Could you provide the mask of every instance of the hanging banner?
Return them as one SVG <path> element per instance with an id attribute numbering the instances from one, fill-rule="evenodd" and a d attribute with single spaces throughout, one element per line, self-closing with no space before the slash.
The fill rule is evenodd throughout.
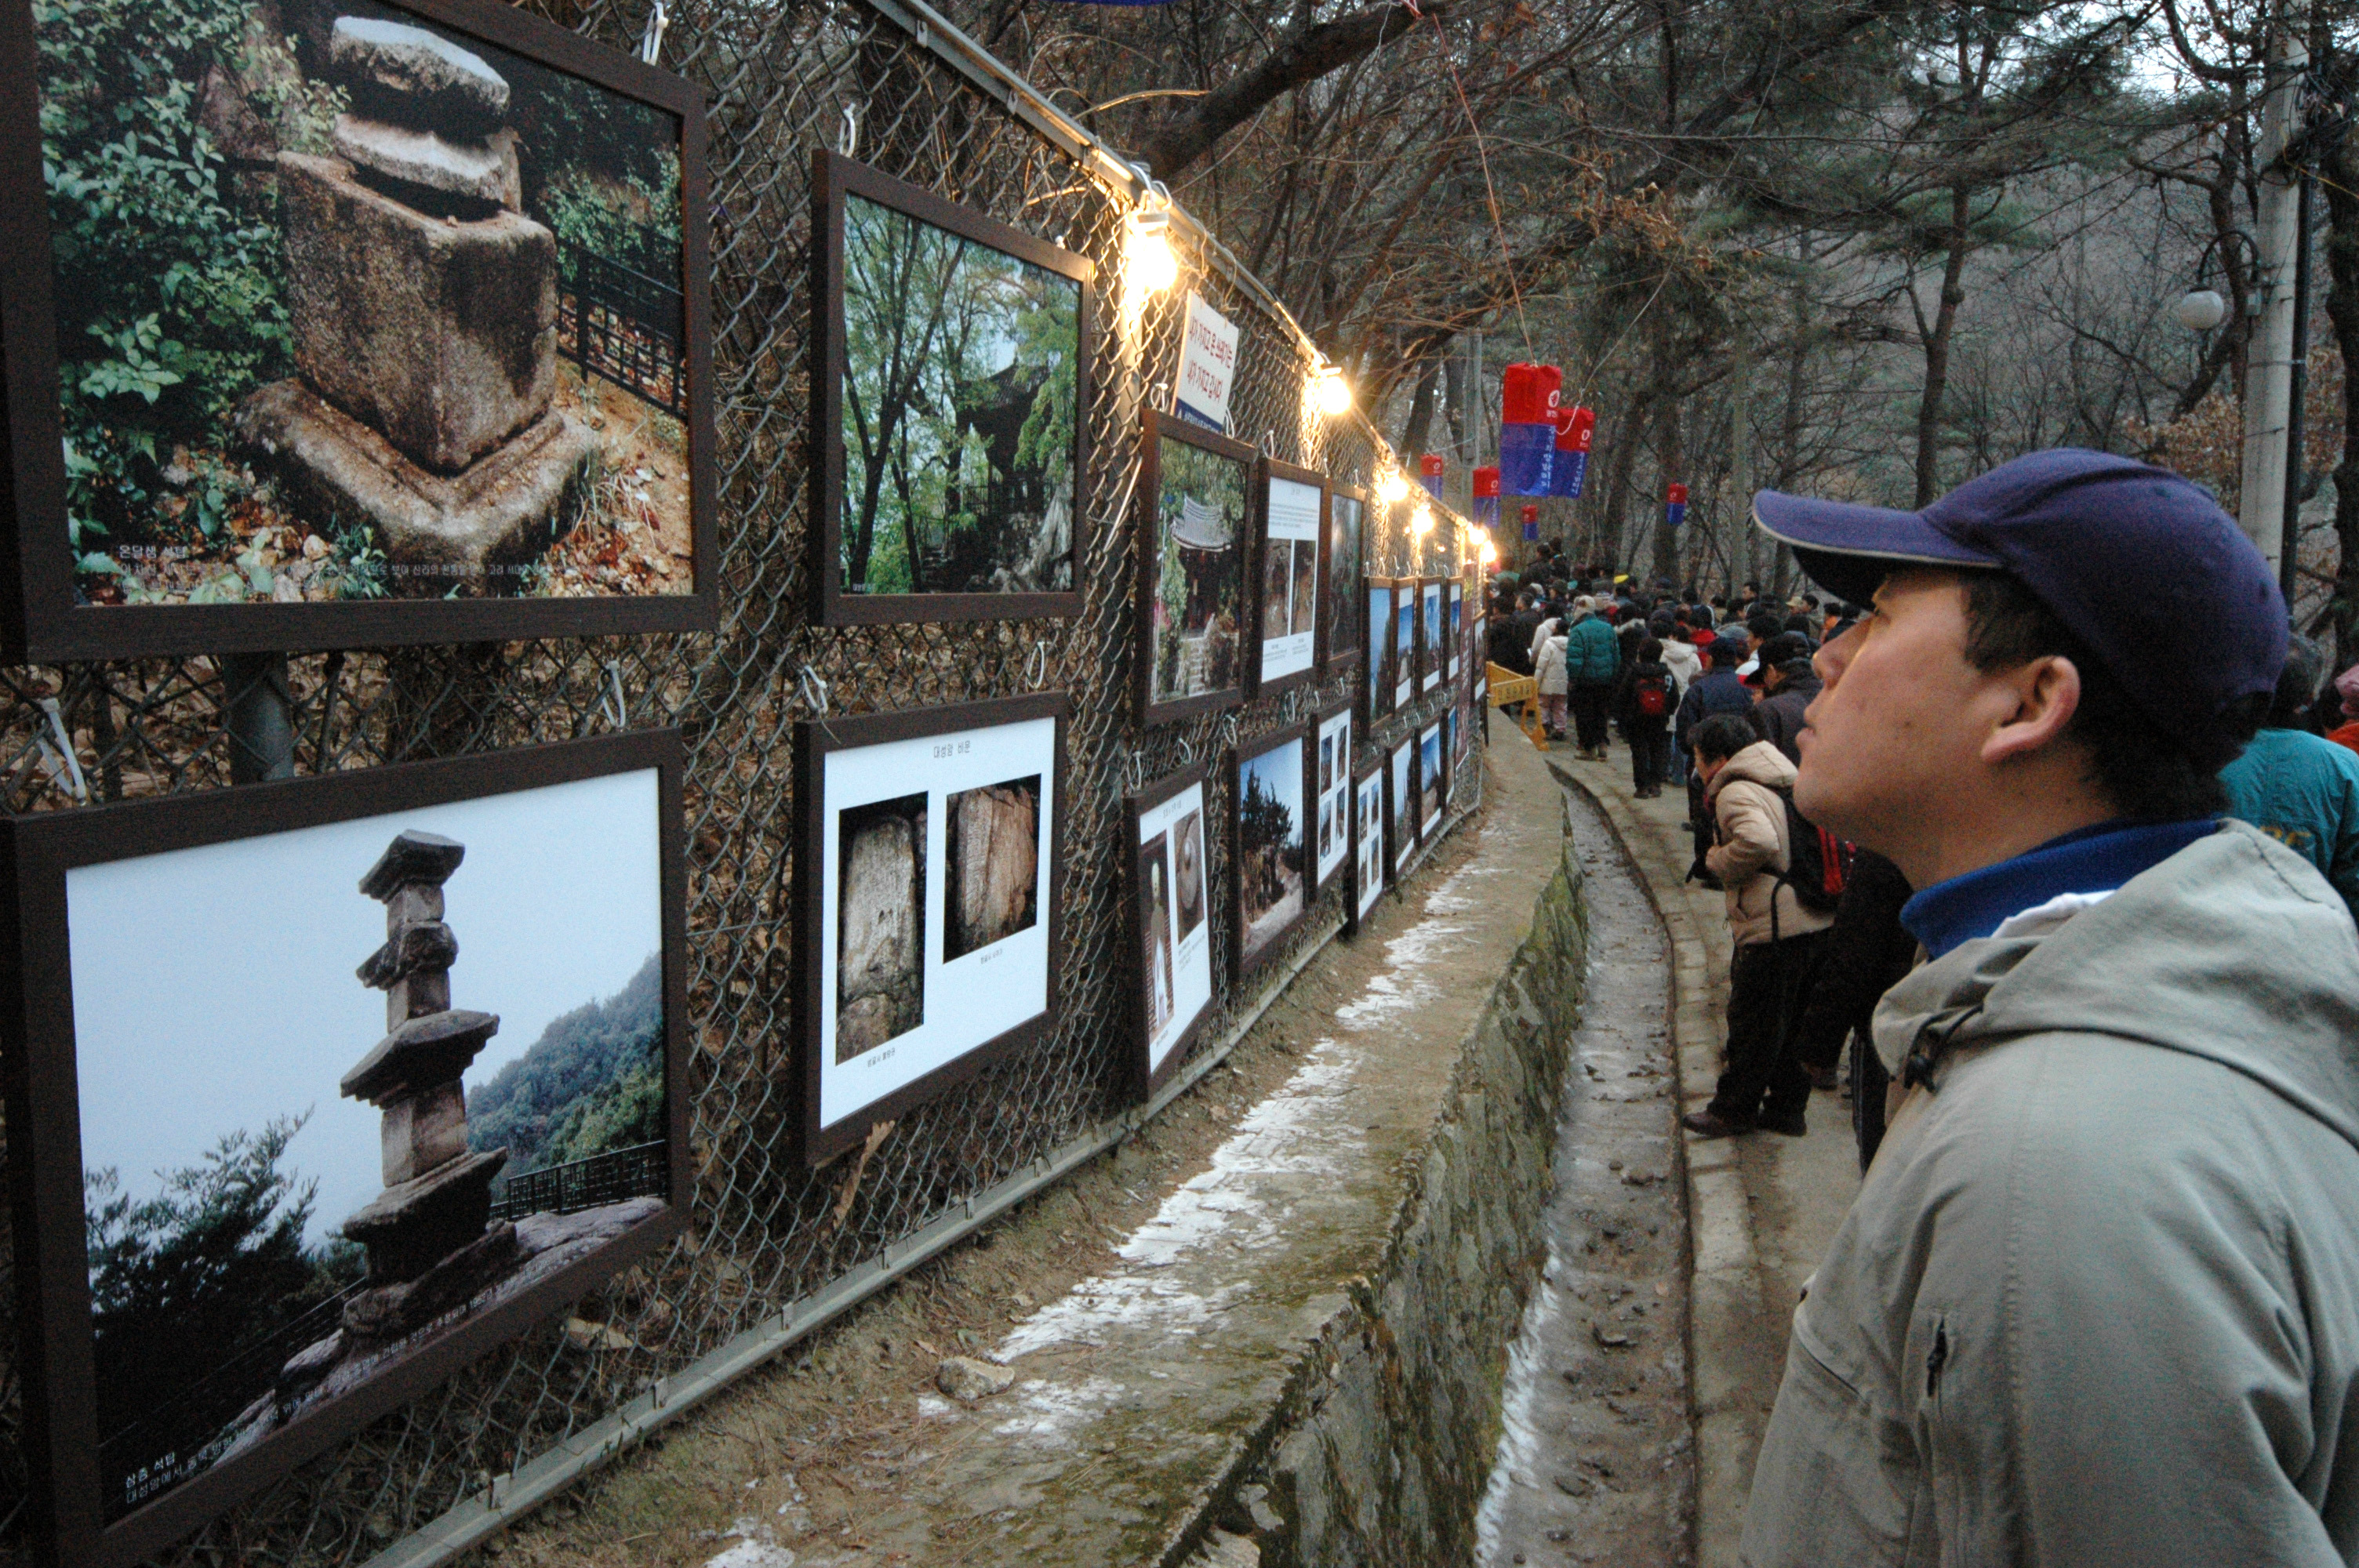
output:
<path id="1" fill-rule="evenodd" d="M 1495 525 L 1500 519 L 1501 470 L 1495 466 L 1476 467 L 1473 471 L 1473 511 L 1474 521 L 1484 526 Z"/>
<path id="2" fill-rule="evenodd" d="M 1556 366 L 1515 362 L 1505 369 L 1502 383 L 1502 424 L 1499 450 L 1503 494 L 1539 497 L 1550 493 L 1551 461 L 1555 446 L 1557 410 L 1560 395 L 1561 373 Z"/>
<path id="3" fill-rule="evenodd" d="M 1667 526 L 1675 533 L 1682 525 L 1686 513 L 1688 499 L 1688 487 L 1682 483 L 1674 482 L 1668 485 L 1667 492 L 1666 517 Z"/>
<path id="4" fill-rule="evenodd" d="M 1188 297 L 1181 362 L 1173 393 L 1173 412 L 1196 424 L 1227 435 L 1229 405 L 1237 361 L 1239 329 L 1192 291 Z"/>
<path id="5" fill-rule="evenodd" d="M 1439 455 L 1426 454 L 1419 459 L 1419 482 L 1436 502 L 1441 499 L 1443 481 L 1446 470 L 1446 460 Z"/>
<path id="6" fill-rule="evenodd" d="M 1565 498 L 1578 498 L 1582 493 L 1595 424 L 1595 413 L 1586 407 L 1559 408 L 1549 483 L 1549 494 Z"/>
<path id="7" fill-rule="evenodd" d="M 1538 538 L 1538 507 L 1537 503 L 1527 503 L 1521 507 L 1521 514 L 1523 528 L 1523 538 L 1527 542 L 1537 542 Z"/>

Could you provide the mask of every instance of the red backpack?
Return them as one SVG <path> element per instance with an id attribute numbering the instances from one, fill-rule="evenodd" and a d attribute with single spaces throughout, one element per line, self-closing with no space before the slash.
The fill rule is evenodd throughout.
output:
<path id="1" fill-rule="evenodd" d="M 1636 713 L 1645 718 L 1662 718 L 1671 710 L 1667 677 L 1652 675 L 1643 675 L 1636 677 L 1634 689 L 1634 702 Z"/>

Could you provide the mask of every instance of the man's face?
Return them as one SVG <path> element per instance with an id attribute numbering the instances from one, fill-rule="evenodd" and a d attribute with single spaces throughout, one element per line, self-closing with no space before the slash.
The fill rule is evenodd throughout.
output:
<path id="1" fill-rule="evenodd" d="M 1695 773 L 1700 781 L 1708 787 L 1727 762 L 1727 758 L 1707 758 L 1699 747 L 1694 752 Z"/>
<path id="2" fill-rule="evenodd" d="M 1875 594 L 1872 609 L 1854 628 L 1821 649 L 1812 662 L 1824 687 L 1810 703 L 1797 742 L 1800 760 L 1794 801 L 1803 816 L 1840 836 L 1897 858 L 1962 791 L 1983 781 L 1982 742 L 2015 708 L 2012 688 L 1973 668 L 1964 657 L 1967 625 L 1963 588 L 1955 573 L 1919 568 L 1894 573 Z"/>

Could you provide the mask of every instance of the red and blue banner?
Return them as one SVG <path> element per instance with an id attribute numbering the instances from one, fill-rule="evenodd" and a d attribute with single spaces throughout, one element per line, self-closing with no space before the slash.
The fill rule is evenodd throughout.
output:
<path id="1" fill-rule="evenodd" d="M 1523 527 L 1523 538 L 1527 542 L 1537 542 L 1538 538 L 1538 505 L 1535 503 L 1527 503 L 1521 507 L 1521 516 Z"/>
<path id="2" fill-rule="evenodd" d="M 1550 476 L 1557 436 L 1557 412 L 1561 388 L 1561 372 L 1555 366 L 1521 362 L 1509 364 L 1503 373 L 1501 427 L 1499 453 L 1503 494 L 1523 496 L 1543 496 L 1551 493 Z"/>
<path id="3" fill-rule="evenodd" d="M 1419 482 L 1436 502 L 1441 499 L 1444 476 L 1446 472 L 1446 460 L 1438 454 L 1424 454 L 1419 460 L 1420 470 Z"/>
<path id="4" fill-rule="evenodd" d="M 1566 410 L 1560 406 L 1556 429 L 1549 492 L 1559 497 L 1576 499 L 1582 494 L 1596 420 L 1594 412 L 1580 406 Z"/>
<path id="5" fill-rule="evenodd" d="M 1500 515 L 1501 470 L 1495 466 L 1482 466 L 1473 470 L 1473 509 L 1474 521 L 1479 524 L 1487 527 L 1497 524 Z"/>
<path id="6" fill-rule="evenodd" d="M 1667 488 L 1666 516 L 1667 526 L 1675 533 L 1683 524 L 1687 509 L 1689 494 L 1688 487 L 1684 483 L 1671 482 Z"/>

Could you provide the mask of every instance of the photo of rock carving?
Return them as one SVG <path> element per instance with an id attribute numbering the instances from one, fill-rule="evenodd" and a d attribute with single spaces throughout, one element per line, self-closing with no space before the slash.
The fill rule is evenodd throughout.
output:
<path id="1" fill-rule="evenodd" d="M 1186 815 L 1173 829 L 1178 940 L 1183 942 L 1194 933 L 1204 920 L 1204 870 L 1202 813 L 1199 810 Z"/>
<path id="2" fill-rule="evenodd" d="M 66 0 L 35 13 L 50 211 L 70 539 L 78 603 L 114 606 L 324 602 L 395 598 L 646 596 L 693 591 L 679 120 L 676 116 L 369 0 L 182 0 L 165 10 Z M 120 156 L 134 131 L 143 154 Z"/>
<path id="3" fill-rule="evenodd" d="M 1151 611 L 1152 700 L 1160 703 L 1223 691 L 1238 685 L 1240 625 L 1245 581 L 1242 541 L 1246 496 L 1245 466 L 1178 439 L 1160 439 L 1156 540 L 1158 575 Z"/>
<path id="4" fill-rule="evenodd" d="M 1298 635 L 1314 631 L 1317 585 L 1317 541 L 1313 540 L 1292 541 L 1291 612 L 1287 633 Z"/>
<path id="5" fill-rule="evenodd" d="M 1287 637 L 1292 629 L 1291 594 L 1295 578 L 1294 557 L 1300 547 L 1299 541 L 1273 537 L 1264 542 L 1262 635 L 1268 640 Z"/>
<path id="6" fill-rule="evenodd" d="M 1169 1021 L 1174 1006 L 1173 935 L 1171 930 L 1169 867 L 1166 835 L 1158 834 L 1142 847 L 1140 889 L 1143 973 L 1147 1037 L 1152 1040 Z"/>
<path id="7" fill-rule="evenodd" d="M 928 793 L 924 791 L 839 812 L 837 1000 L 834 1056 L 838 1064 L 852 1059 L 916 1028 L 923 1022 Z"/>
<path id="8" fill-rule="evenodd" d="M 999 593 L 1071 589 L 1081 289 L 1079 282 L 855 194 L 844 197 L 842 417 L 843 473 L 837 543 L 843 591 L 863 594 Z"/>
<path id="9" fill-rule="evenodd" d="M 1360 582 L 1359 568 L 1361 503 L 1353 497 L 1337 494 L 1330 497 L 1328 534 L 1328 570 L 1329 601 L 1333 607 L 1334 623 L 1331 631 L 1331 647 L 1336 654 L 1359 647 L 1363 633 L 1360 614 L 1362 607 L 1354 590 Z"/>
<path id="10" fill-rule="evenodd" d="M 504 961 L 545 945 L 548 900 L 569 892 L 608 907 L 616 882 L 532 869 L 539 846 L 494 844 L 479 868 L 459 838 L 375 821 L 251 840 L 76 871 L 70 900 L 92 926 L 171 897 L 242 909 L 234 952 L 257 940 L 277 956 L 341 946 L 369 927 L 329 893 L 382 916 L 383 941 L 357 968 L 288 977 L 268 988 L 267 1006 L 229 999 L 174 1034 L 193 1059 L 158 1064 L 152 1026 L 106 959 L 157 934 L 154 922 L 75 935 L 77 1044 L 82 1071 L 85 1218 L 103 1517 L 117 1519 L 377 1377 L 408 1353 L 556 1274 L 662 1210 L 668 1190 L 663 971 L 654 905 L 631 931 L 590 935 L 544 977 L 495 973 Z M 517 1005 L 530 1045 L 503 1040 L 503 1016 L 464 1005 L 485 994 Z M 226 949 L 145 966 L 160 981 L 228 960 Z M 453 987 L 462 931 L 480 953 L 468 985 Z M 382 1036 L 366 1044 L 377 1011 L 367 992 L 383 992 Z M 332 883 L 308 871 L 342 861 Z"/>
<path id="11" fill-rule="evenodd" d="M 1037 775 L 949 795 L 946 803 L 944 959 L 956 960 L 1037 924 L 1041 775 Z"/>
<path id="12" fill-rule="evenodd" d="M 1243 762 L 1239 766 L 1238 790 L 1240 919 L 1245 959 L 1251 961 L 1293 921 L 1304 909 L 1308 859 L 1303 816 L 1304 743 L 1298 738 Z"/>

